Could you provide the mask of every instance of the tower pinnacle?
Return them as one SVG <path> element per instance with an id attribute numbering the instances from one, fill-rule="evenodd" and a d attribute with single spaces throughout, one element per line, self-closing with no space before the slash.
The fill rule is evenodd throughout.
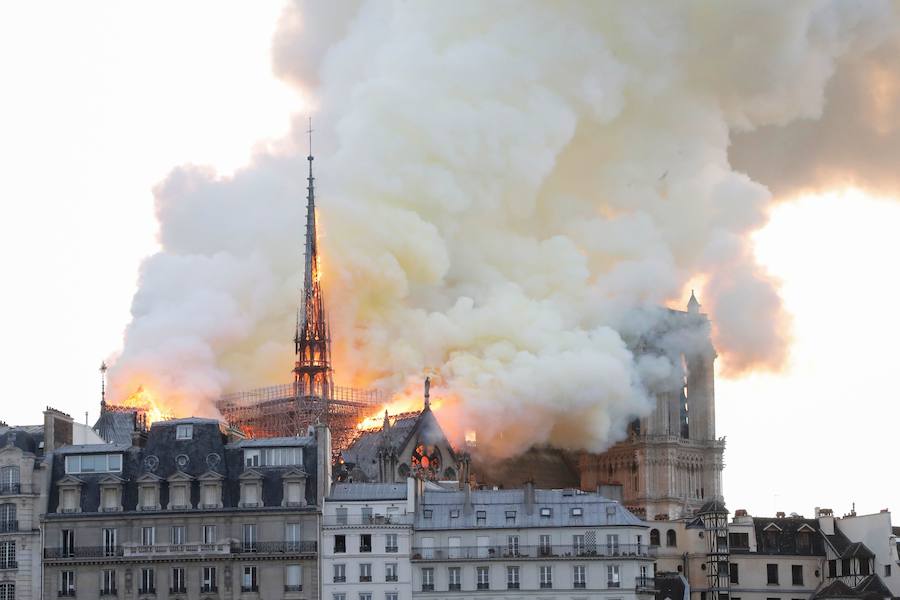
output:
<path id="1" fill-rule="evenodd" d="M 307 158 L 309 165 L 307 194 L 303 296 L 301 300 L 295 335 L 295 350 L 296 358 L 294 372 L 298 400 L 317 407 L 315 412 L 321 413 L 330 398 L 333 386 L 330 359 L 330 332 L 327 322 L 323 295 L 320 284 L 319 261 L 317 245 L 317 238 L 312 146 L 312 130 L 310 118 L 309 137 L 309 154 Z"/>

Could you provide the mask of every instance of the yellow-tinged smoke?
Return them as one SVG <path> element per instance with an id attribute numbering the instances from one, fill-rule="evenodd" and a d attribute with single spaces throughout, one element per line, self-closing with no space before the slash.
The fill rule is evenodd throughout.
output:
<path id="1" fill-rule="evenodd" d="M 688 280 L 703 280 L 700 298 L 713 321 L 715 346 L 728 369 L 778 368 L 785 358 L 790 329 L 774 281 L 754 260 L 749 236 L 765 222 L 771 197 L 766 187 L 731 166 L 729 151 L 734 133 L 815 120 L 826 105 L 826 90 L 838 67 L 877 51 L 898 34 L 894 6 L 887 2 L 506 3 L 464 1 L 449 3 L 297 3 L 288 9 L 274 44 L 275 71 L 317 96 L 317 187 L 322 228 L 323 281 L 331 318 L 337 381 L 375 385 L 395 394 L 430 369 L 440 375 L 441 419 L 460 434 L 477 429 L 480 447 L 502 439 L 498 453 L 511 453 L 538 442 L 599 451 L 623 436 L 628 422 L 651 408 L 650 396 L 681 382 L 680 356 L 634 356 L 633 341 L 666 321 L 661 305 L 683 306 Z M 292 365 L 291 337 L 301 285 L 306 124 L 279 151 L 260 154 L 251 166 L 226 179 L 191 165 L 177 169 L 156 189 L 162 251 L 145 263 L 122 353 L 109 375 L 124 395 L 137 373 L 150 374 L 161 398 L 178 398 L 200 411 L 222 390 L 286 381 Z M 891 85 L 879 83 L 880 97 L 891 97 Z"/>

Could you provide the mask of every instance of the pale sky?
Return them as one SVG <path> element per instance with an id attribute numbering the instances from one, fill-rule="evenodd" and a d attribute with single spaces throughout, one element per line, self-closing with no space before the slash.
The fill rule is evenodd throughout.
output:
<path id="1" fill-rule="evenodd" d="M 0 100 L 0 158 L 2 162 L 3 218 L 0 222 L 0 258 L 4 284 L 0 324 L 4 389 L 0 419 L 17 424 L 38 423 L 45 405 L 94 421 L 99 407 L 99 362 L 120 346 L 141 259 L 156 250 L 152 189 L 172 167 L 185 163 L 209 165 L 226 174 L 248 161 L 254 147 L 287 133 L 291 113 L 304 111 L 301 99 L 271 74 L 270 43 L 282 2 L 205 1 L 132 4 L 113 2 L 0 3 L 0 70 L 5 88 Z M 895 265 L 900 251 L 900 203 L 848 189 L 824 196 L 802 198 L 778 206 L 756 240 L 759 260 L 783 281 L 782 296 L 795 321 L 795 339 L 787 372 L 717 381 L 718 434 L 727 436 L 725 492 L 730 509 L 745 508 L 756 514 L 796 511 L 810 517 L 816 505 L 847 513 L 855 500 L 859 513 L 900 506 L 900 484 L 892 472 L 897 460 L 900 395 L 895 384 L 895 341 L 900 335 L 900 292 Z"/>

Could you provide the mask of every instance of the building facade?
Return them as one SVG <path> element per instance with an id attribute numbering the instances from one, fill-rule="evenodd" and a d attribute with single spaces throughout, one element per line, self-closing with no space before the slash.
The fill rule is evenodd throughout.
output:
<path id="1" fill-rule="evenodd" d="M 411 554 L 413 598 L 535 598 L 628 600 L 653 596 L 653 550 L 649 545 L 647 526 L 618 503 L 594 494 L 568 490 L 535 490 L 532 485 L 514 490 L 451 491 L 432 484 L 419 483 L 423 488 L 416 510 Z"/>
<path id="2" fill-rule="evenodd" d="M 98 444 L 65 446 L 55 450 L 49 458 L 51 473 L 44 527 L 43 597 L 155 599 L 318 598 L 319 590 L 317 559 L 320 507 L 330 480 L 330 437 L 326 427 L 318 426 L 302 437 L 247 440 L 228 434 L 216 420 L 189 418 L 154 423 L 148 431 L 134 430 L 132 444 Z"/>
<path id="3" fill-rule="evenodd" d="M 595 489 L 602 484 L 622 485 L 625 505 L 634 513 L 650 520 L 689 517 L 707 501 L 723 497 L 722 482 L 724 439 L 716 438 L 715 419 L 714 363 L 716 356 L 710 337 L 710 324 L 706 315 L 700 312 L 700 304 L 692 293 L 685 311 L 667 310 L 654 329 L 642 333 L 629 343 L 637 355 L 664 355 L 681 367 L 681 384 L 667 392 L 656 392 L 656 406 L 651 414 L 633 423 L 628 439 L 599 454 L 582 453 L 579 467 L 581 489 Z"/>
<path id="4" fill-rule="evenodd" d="M 321 574 L 323 598 L 327 600 L 410 600 L 412 596 L 412 579 L 410 557 L 411 534 L 414 511 L 413 481 L 410 479 L 401 483 L 337 483 L 324 503 L 322 533 Z"/>

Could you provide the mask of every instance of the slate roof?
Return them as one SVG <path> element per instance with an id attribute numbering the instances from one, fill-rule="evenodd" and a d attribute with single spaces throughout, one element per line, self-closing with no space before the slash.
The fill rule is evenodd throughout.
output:
<path id="1" fill-rule="evenodd" d="M 43 455 L 44 430 L 42 425 L 38 426 L 16 426 L 10 427 L 6 426 L 0 427 L 0 448 L 10 445 L 17 447 L 23 451 L 39 456 Z"/>
<path id="2" fill-rule="evenodd" d="M 535 499 L 531 514 L 527 514 L 526 489 L 490 490 L 477 490 L 470 492 L 472 509 L 465 509 L 465 491 L 447 491 L 434 486 L 427 486 L 414 522 L 416 528 L 429 530 L 442 529 L 464 529 L 507 528 L 506 511 L 516 511 L 515 527 L 610 526 L 632 526 L 647 527 L 647 525 L 618 503 L 593 493 L 584 493 L 571 490 L 534 490 Z M 485 511 L 485 524 L 476 524 L 477 511 Z M 545 517 L 540 515 L 540 508 L 551 508 L 551 516 Z M 582 508 L 582 516 L 572 516 L 571 508 Z M 431 518 L 424 518 L 425 510 L 431 510 Z M 458 511 L 459 515 L 451 518 L 451 511 Z"/>
<path id="3" fill-rule="evenodd" d="M 93 428 L 101 438 L 111 443 L 126 444 L 130 445 L 132 440 L 132 433 L 135 429 L 135 412 L 117 412 L 104 410 L 96 422 Z"/>
<path id="4" fill-rule="evenodd" d="M 183 473 L 191 478 L 191 504 L 198 507 L 200 500 L 200 477 L 212 473 L 222 477 L 223 494 L 222 501 L 225 508 L 237 508 L 240 500 L 240 476 L 245 472 L 242 443 L 228 444 L 220 422 L 214 420 L 192 418 L 152 423 L 143 447 L 120 444 L 102 444 L 61 447 L 53 453 L 52 480 L 55 484 L 65 477 L 65 456 L 75 454 L 122 452 L 122 472 L 113 474 L 125 481 L 122 500 L 125 511 L 135 511 L 138 500 L 138 479 L 148 474 L 161 479 L 159 504 L 164 508 L 169 502 L 169 484 L 164 480 L 177 473 Z M 282 475 L 292 471 L 306 472 L 306 500 L 312 511 L 316 503 L 316 470 L 317 451 L 303 451 L 303 465 L 276 467 L 253 467 L 262 477 L 262 493 L 266 511 L 280 509 L 284 489 Z M 99 483 L 109 473 L 80 473 L 76 476 L 84 482 L 81 489 L 81 501 L 82 513 L 93 513 L 99 511 L 100 499 Z M 187 440 L 176 439 L 176 424 L 193 424 L 192 438 Z M 59 502 L 57 485 L 51 485 L 48 516 L 52 518 Z M 315 449 L 316 439 L 307 438 L 288 438 L 292 447 L 300 443 Z"/>
<path id="5" fill-rule="evenodd" d="M 840 559 L 848 559 L 853 558 L 870 559 L 876 556 L 863 542 L 852 542 L 840 529 L 837 523 L 835 524 L 834 534 L 825 536 Z"/>
<path id="6" fill-rule="evenodd" d="M 364 432 L 346 450 L 342 451 L 341 456 L 345 464 L 351 465 L 361 470 L 368 480 L 376 480 L 378 476 L 377 453 L 379 447 L 384 439 L 382 427 Z M 420 417 L 421 413 L 410 416 L 396 419 L 391 427 L 391 438 L 396 448 L 402 447 L 412 434 Z"/>
<path id="7" fill-rule="evenodd" d="M 315 446 L 315 439 L 310 436 L 292 436 L 288 437 L 267 438 L 255 439 L 245 439 L 228 445 L 231 448 L 245 448 L 268 447 L 294 447 Z"/>
<path id="8" fill-rule="evenodd" d="M 377 500 L 403 500 L 407 499 L 407 487 L 406 483 L 399 484 L 379 483 L 340 483 L 334 485 L 330 494 L 327 499 L 330 501 L 354 501 Z"/>
<path id="9" fill-rule="evenodd" d="M 774 518 L 758 517 L 753 517 L 753 522 L 757 543 L 757 553 L 766 554 L 798 555 L 809 556 L 825 556 L 823 537 L 819 535 L 820 529 L 817 519 L 807 519 L 795 517 Z M 801 527 L 805 530 L 811 530 L 809 538 L 810 544 L 808 551 L 798 547 L 798 534 Z"/>
<path id="10" fill-rule="evenodd" d="M 833 580 L 818 590 L 812 597 L 813 600 L 826 600 L 830 598 L 848 598 L 868 600 L 883 600 L 886 598 L 892 598 L 892 594 L 878 575 L 873 574 L 865 577 L 859 584 L 852 588 L 842 580 L 838 579 Z"/>

